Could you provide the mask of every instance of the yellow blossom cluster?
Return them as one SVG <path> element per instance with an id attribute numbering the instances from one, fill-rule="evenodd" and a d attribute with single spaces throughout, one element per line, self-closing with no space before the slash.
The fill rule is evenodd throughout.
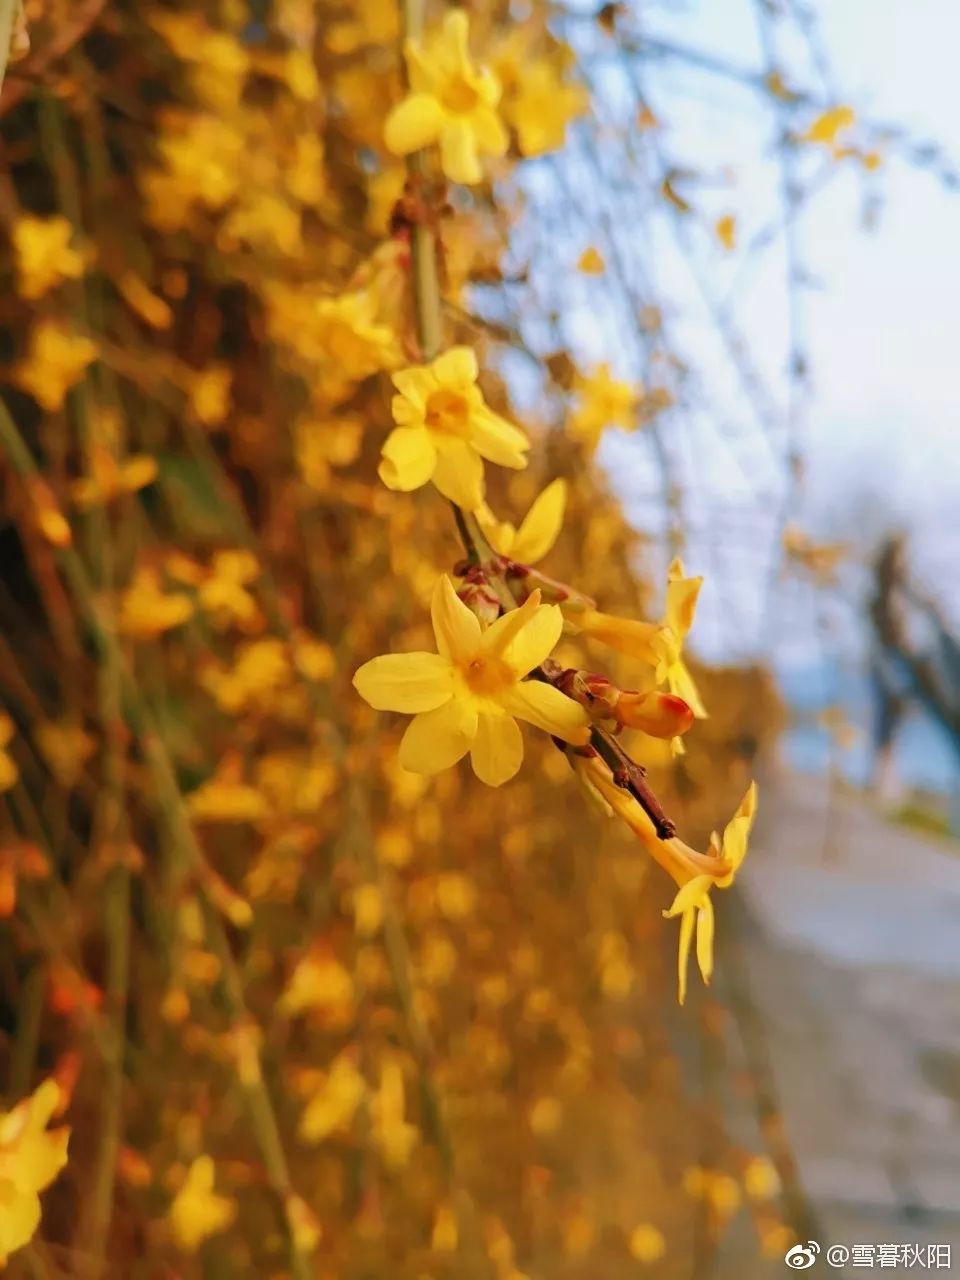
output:
<path id="1" fill-rule="evenodd" d="M 474 286 L 498 287 L 520 202 L 506 190 L 515 168 L 562 146 L 590 105 L 586 81 L 539 0 L 522 25 L 479 10 L 432 10 L 425 30 L 403 33 L 400 8 L 373 0 L 175 6 L 122 0 L 95 13 L 42 98 L 10 113 L 8 354 L 0 435 L 12 557 L 0 668 L 0 898 L 9 1022 L 0 1057 L 11 1094 L 0 1117 L 0 1258 L 31 1244 L 30 1265 L 61 1258 L 135 1277 L 144 1263 L 169 1275 L 436 1275 L 629 1277 L 679 1256 L 704 1212 L 676 1171 L 696 1158 L 699 1117 L 681 1090 L 661 1021 L 674 984 L 660 963 L 662 888 L 675 885 L 682 977 L 692 948 L 709 978 L 714 890 L 728 886 L 744 858 L 756 792 L 703 853 L 660 829 L 609 763 L 632 754 L 669 813 L 704 835 L 749 781 L 728 729 L 758 703 L 753 686 L 692 675 L 685 650 L 701 581 L 673 562 L 662 611 L 638 575 L 638 541 L 589 456 L 606 429 L 642 426 L 660 402 L 604 364 L 555 382 L 556 418 L 516 415 L 496 329 L 474 313 Z M 763 1170 L 724 1146 L 710 1186 L 729 1178 L 759 1205 Z M 430 337 L 417 293 L 432 242 L 440 332 Z M 596 249 L 580 265 L 600 281 L 607 267 Z M 50 1124 L 67 1109 L 84 1142 Z"/>

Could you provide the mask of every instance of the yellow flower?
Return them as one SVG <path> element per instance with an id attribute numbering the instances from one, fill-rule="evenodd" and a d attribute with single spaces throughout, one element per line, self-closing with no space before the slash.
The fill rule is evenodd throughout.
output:
<path id="1" fill-rule="evenodd" d="M 207 1238 L 222 1231 L 232 1223 L 236 1215 L 236 1206 L 233 1200 L 214 1192 L 215 1166 L 210 1156 L 204 1155 L 195 1159 L 191 1165 L 186 1178 L 169 1209 L 169 1221 L 174 1238 L 181 1249 L 190 1253 L 194 1253 Z"/>
<path id="2" fill-rule="evenodd" d="M 671 693 L 685 702 L 697 718 L 705 718 L 707 714 L 693 680 L 682 657 L 683 643 L 693 623 L 697 600 L 703 581 L 702 577 L 686 578 L 682 560 L 675 558 L 669 566 L 665 616 L 659 623 L 625 619 L 590 609 L 575 614 L 570 620 L 573 628 L 623 653 L 646 663 L 654 668 L 656 684 L 666 682 Z"/>
<path id="3" fill-rule="evenodd" d="M 484 497 L 483 459 L 514 469 L 524 469 L 529 443 L 521 430 L 488 408 L 477 385 L 478 367 L 475 354 L 469 347 L 454 347 L 426 366 L 405 369 L 392 376 L 399 394 L 393 397 L 392 414 L 397 425 L 383 445 L 379 475 L 388 488 L 404 491 L 416 489 L 431 480 L 443 495 L 469 512 L 477 509 Z"/>
<path id="4" fill-rule="evenodd" d="M 562 147 L 569 121 L 585 113 L 589 100 L 587 92 L 582 85 L 566 83 L 552 62 L 543 58 L 524 68 L 509 103 L 508 116 L 516 131 L 520 150 L 524 156 L 537 156 Z"/>
<path id="5" fill-rule="evenodd" d="M 90 455 L 90 475 L 74 481 L 70 488 L 74 504 L 82 510 L 88 510 L 98 505 L 110 503 L 123 494 L 132 493 L 152 483 L 158 474 L 157 462 L 147 454 L 135 454 L 121 462 L 117 461 L 109 449 L 95 444 Z"/>
<path id="6" fill-rule="evenodd" d="M 498 522 L 486 503 L 481 503 L 476 512 L 478 522 L 496 551 L 520 564 L 531 565 L 542 559 L 552 548 L 562 527 L 567 493 L 566 481 L 557 478 L 538 495 L 518 528 L 507 522 Z"/>
<path id="7" fill-rule="evenodd" d="M 121 634 L 137 639 L 152 639 L 180 625 L 191 617 L 194 611 L 193 603 L 187 595 L 178 592 L 170 593 L 163 590 L 156 570 L 149 568 L 140 568 L 122 597 L 118 620 L 118 628 Z"/>
<path id="8" fill-rule="evenodd" d="M 52 412 L 62 408 L 68 390 L 80 380 L 86 367 L 97 358 L 98 348 L 91 339 L 72 333 L 68 327 L 57 321 L 48 319 L 39 322 L 32 332 L 27 356 L 17 364 L 15 375 L 15 382 L 33 397 L 42 408 Z"/>
<path id="9" fill-rule="evenodd" d="M 824 112 L 814 119 L 805 132 L 800 135 L 800 140 L 834 147 L 840 134 L 852 127 L 856 119 L 854 109 L 847 105 L 840 105 Z"/>
<path id="10" fill-rule="evenodd" d="M 6 749 L 15 734 L 15 727 L 12 719 L 5 712 L 0 712 L 0 793 L 7 791 L 15 785 L 19 776 L 19 770 L 13 758 Z"/>
<path id="11" fill-rule="evenodd" d="M 736 813 L 727 825 L 721 842 L 715 832 L 711 837 L 709 853 L 701 854 L 676 837 L 665 840 L 659 838 L 649 817 L 634 798 L 615 783 L 609 771 L 598 758 L 575 757 L 574 763 L 579 779 L 593 799 L 597 800 L 606 813 L 618 815 L 640 839 L 648 853 L 680 886 L 671 907 L 663 913 L 666 918 L 681 917 L 678 957 L 679 1003 L 683 1004 L 686 996 L 688 960 L 695 933 L 698 964 L 704 981 L 709 983 L 713 968 L 714 916 L 709 890 L 729 887 L 744 859 L 757 804 L 757 784 L 751 783 Z"/>
<path id="12" fill-rule="evenodd" d="M 336 296 L 311 294 L 302 288 L 275 282 L 265 289 L 268 326 L 272 338 L 286 348 L 292 347 L 302 360 L 329 373 L 342 384 L 360 381 L 383 369 L 395 369 L 402 359 L 395 331 L 378 316 L 378 298 L 372 289 L 360 288 Z"/>
<path id="13" fill-rule="evenodd" d="M 600 252 L 593 246 L 589 246 L 581 255 L 578 261 L 578 270 L 587 275 L 601 275 L 605 270 L 605 262 Z"/>
<path id="14" fill-rule="evenodd" d="M 304 955 L 297 963 L 279 1002 L 279 1010 L 287 1016 L 294 1017 L 314 1009 L 334 1021 L 343 1021 L 351 1015 L 354 1007 L 354 982 L 349 972 L 325 945 L 320 944 Z"/>
<path id="15" fill-rule="evenodd" d="M 419 1139 L 419 1130 L 404 1118 L 405 1106 L 403 1074 L 400 1064 L 394 1056 L 386 1058 L 381 1068 L 379 1088 L 371 1107 L 371 1119 L 374 1139 L 379 1147 L 387 1167 L 394 1170 L 402 1168 L 408 1161 L 412 1149 Z"/>
<path id="16" fill-rule="evenodd" d="M 70 246 L 73 229 L 68 219 L 60 216 L 44 219 L 26 216 L 17 220 L 13 229 L 12 238 L 16 256 L 20 295 L 27 300 L 36 300 L 67 278 L 78 279 L 84 272 L 84 260 L 81 253 Z"/>
<path id="17" fill-rule="evenodd" d="M 633 1258 L 640 1262 L 649 1265 L 659 1261 L 664 1255 L 666 1251 L 666 1244 L 662 1232 L 654 1225 L 647 1223 L 643 1223 L 635 1227 L 630 1236 L 629 1243 L 629 1249 Z"/>
<path id="18" fill-rule="evenodd" d="M 590 739 L 586 710 L 548 684 L 523 678 L 550 654 L 560 636 L 563 619 L 558 606 L 540 605 L 540 590 L 534 591 L 521 608 L 508 612 L 483 632 L 477 618 L 458 597 L 448 577 L 440 578 L 432 596 L 432 619 L 439 653 L 390 654 L 372 659 L 359 669 L 352 681 L 363 698 L 374 708 L 415 714 L 402 739 L 399 756 L 401 766 L 414 772 L 431 774 L 454 765 L 469 751 L 475 774 L 488 785 L 498 786 L 515 776 L 523 759 L 523 742 L 515 716 L 573 744 L 583 745 Z"/>
<path id="19" fill-rule="evenodd" d="M 304 1143 L 315 1144 L 321 1142 L 331 1133 L 348 1128 L 367 1091 L 366 1081 L 357 1068 L 354 1054 L 347 1050 L 338 1055 L 314 1092 L 301 1116 L 297 1131 L 298 1136 Z"/>
<path id="20" fill-rule="evenodd" d="M 508 138 L 505 128 L 495 109 L 500 97 L 500 84 L 491 70 L 474 66 L 468 48 L 468 18 L 464 10 L 456 9 L 447 12 L 441 29 L 422 44 L 409 40 L 404 44 L 412 92 L 390 113 L 385 125 L 385 145 L 395 155 L 406 155 L 439 141 L 442 171 L 451 181 L 474 185 L 482 180 L 479 153 L 502 156 L 507 150 Z"/>
<path id="21" fill-rule="evenodd" d="M 8 1113 L 0 1113 L 0 1266 L 4 1265 L 9 1254 L 28 1243 L 39 1225 L 41 1212 L 38 1194 L 51 1184 L 66 1163 L 70 1129 L 65 1127 L 47 1131 L 47 1125 L 61 1102 L 61 1092 L 55 1081 L 47 1080 L 27 1099 L 20 1102 Z"/>
<path id="22" fill-rule="evenodd" d="M 608 363 L 602 363 L 589 375 L 577 374 L 573 384 L 577 401 L 566 425 L 567 433 L 574 439 L 580 441 L 592 451 L 596 448 L 604 431 L 613 426 L 633 431 L 639 424 L 638 408 L 643 388 L 613 378 Z"/>

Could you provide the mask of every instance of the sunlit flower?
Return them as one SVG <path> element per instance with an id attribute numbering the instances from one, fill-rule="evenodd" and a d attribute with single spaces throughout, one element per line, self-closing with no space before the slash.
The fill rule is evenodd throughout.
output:
<path id="1" fill-rule="evenodd" d="M 233 1200 L 214 1191 L 215 1167 L 211 1156 L 201 1155 L 192 1162 L 185 1180 L 169 1209 L 169 1220 L 171 1231 L 178 1246 L 186 1252 L 195 1253 L 206 1239 L 226 1229 L 235 1220 L 237 1209 Z"/>
<path id="2" fill-rule="evenodd" d="M 406 369 L 392 375 L 398 394 L 392 400 L 392 414 L 397 425 L 383 445 L 379 475 L 389 489 L 412 491 L 431 480 L 442 494 L 466 510 L 474 511 L 484 498 L 483 459 L 514 469 L 523 469 L 529 444 L 523 432 L 487 407 L 477 381 L 479 371 L 475 354 L 469 347 L 455 346 L 428 365 Z"/>
<path id="3" fill-rule="evenodd" d="M 62 408 L 68 391 L 81 379 L 86 368 L 98 357 L 98 347 L 92 340 L 76 333 L 58 320 L 45 319 L 38 322 L 31 334 L 27 355 L 16 365 L 15 382 L 33 397 L 42 408 L 52 412 Z"/>
<path id="4" fill-rule="evenodd" d="M 709 982 L 713 968 L 714 917 L 710 889 L 730 887 L 744 859 L 757 804 L 757 784 L 751 783 L 737 811 L 725 828 L 722 841 L 714 833 L 707 854 L 698 853 L 678 838 L 660 839 L 651 820 L 637 801 L 614 781 L 610 772 L 598 757 L 575 757 L 574 762 L 580 781 L 606 811 L 621 818 L 640 839 L 649 855 L 672 877 L 679 887 L 673 903 L 664 913 L 665 918 L 681 917 L 678 957 L 679 1001 L 683 1005 L 686 996 L 688 960 L 695 933 L 697 961 L 704 981 Z"/>
<path id="5" fill-rule="evenodd" d="M 578 270 L 584 274 L 596 276 L 603 274 L 606 268 L 605 260 L 595 246 L 590 246 L 581 254 L 577 264 Z"/>
<path id="6" fill-rule="evenodd" d="M 588 716 L 583 708 L 548 684 L 524 679 L 554 649 L 563 627 L 559 607 L 540 604 L 540 591 L 534 591 L 521 608 L 508 612 L 483 632 L 476 617 L 458 597 L 446 575 L 439 580 L 433 594 L 432 615 L 438 653 L 389 654 L 370 660 L 353 676 L 356 689 L 373 708 L 415 714 L 401 741 L 399 760 L 405 769 L 431 774 L 452 766 L 469 751 L 474 771 L 487 784 L 496 787 L 514 776 L 523 760 L 523 742 L 515 716 L 575 745 L 589 741 Z"/>
<path id="7" fill-rule="evenodd" d="M 681 559 L 675 558 L 669 566 L 665 613 L 662 621 L 656 623 L 622 618 L 590 609 L 578 612 L 571 619 L 574 629 L 652 667 L 656 684 L 666 683 L 671 693 L 684 701 L 698 718 L 705 718 L 707 714 L 682 655 L 683 643 L 693 623 L 698 596 L 703 582 L 702 577 L 687 578 Z"/>
<path id="8" fill-rule="evenodd" d="M 70 246 L 74 228 L 67 219 L 61 216 L 43 219 L 25 215 L 15 222 L 12 233 L 13 244 L 15 251 L 20 295 L 29 301 L 38 299 L 65 279 L 78 279 L 84 272 L 84 259 L 81 252 Z"/>
<path id="9" fill-rule="evenodd" d="M 575 403 L 566 424 L 566 431 L 574 439 L 582 443 L 591 451 L 596 448 L 604 431 L 611 427 L 633 430 L 640 426 L 639 406 L 642 393 L 642 387 L 613 378 L 609 364 L 603 363 L 587 375 L 577 374 L 573 387 Z"/>
<path id="10" fill-rule="evenodd" d="M 520 564 L 533 565 L 549 553 L 561 530 L 566 503 L 567 487 L 564 479 L 556 479 L 538 495 L 518 528 L 507 522 L 499 522 L 484 502 L 476 510 L 478 522 L 496 551 Z"/>
<path id="11" fill-rule="evenodd" d="M 95 444 L 90 453 L 90 474 L 74 481 L 70 488 L 74 504 L 82 510 L 88 510 L 96 506 L 106 504 L 125 494 L 133 493 L 152 483 L 157 478 L 158 468 L 155 459 L 146 454 L 134 454 L 119 462 L 109 449 Z"/>
<path id="12" fill-rule="evenodd" d="M 342 1021 L 351 1015 L 354 1007 L 354 983 L 350 973 L 325 945 L 318 944 L 300 958 L 279 1001 L 279 1009 L 288 1016 L 298 1016 L 310 1011 L 315 1011 L 334 1021 Z"/>
<path id="13" fill-rule="evenodd" d="M 20 1102 L 9 1112 L 0 1114 L 0 1267 L 5 1263 L 9 1255 L 29 1242 L 39 1226 L 41 1211 L 39 1194 L 52 1183 L 66 1163 L 70 1130 L 66 1127 L 48 1130 L 47 1125 L 62 1103 L 61 1091 L 55 1081 L 48 1079 L 27 1099 Z"/>
<path id="14" fill-rule="evenodd" d="M 509 139 L 496 109 L 500 96 L 500 83 L 490 70 L 474 66 L 468 48 L 469 24 L 467 14 L 461 9 L 448 10 L 441 28 L 422 43 L 407 40 L 405 49 L 411 88 L 409 95 L 388 115 L 384 136 L 387 149 L 397 155 L 405 155 L 439 142 L 442 170 L 451 181 L 475 185 L 483 179 L 479 154 L 504 155 Z"/>

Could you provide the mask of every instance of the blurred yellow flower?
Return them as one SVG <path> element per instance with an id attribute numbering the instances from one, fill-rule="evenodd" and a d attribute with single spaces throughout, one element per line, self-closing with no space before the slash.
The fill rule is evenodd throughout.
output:
<path id="1" fill-rule="evenodd" d="M 373 1135 L 388 1169 L 396 1170 L 402 1168 L 408 1161 L 413 1148 L 419 1140 L 419 1130 L 405 1119 L 405 1104 L 403 1074 L 399 1061 L 391 1055 L 382 1063 L 379 1086 L 371 1104 L 371 1115 Z"/>
<path id="2" fill-rule="evenodd" d="M 715 225 L 715 230 L 717 238 L 726 251 L 732 252 L 736 248 L 737 232 L 737 225 L 735 217 L 731 214 L 725 214 L 718 219 Z"/>
<path id="3" fill-rule="evenodd" d="M 85 264 L 82 253 L 70 245 L 74 228 L 65 217 L 59 216 L 43 219 L 25 215 L 15 222 L 12 233 L 12 240 L 15 251 L 19 285 L 18 291 L 23 298 L 32 301 L 38 299 L 65 279 L 78 279 L 83 273 Z"/>
<path id="4" fill-rule="evenodd" d="M 55 1080 L 49 1079 L 41 1084 L 30 1097 L 20 1102 L 9 1112 L 0 1114 L 0 1266 L 4 1265 L 9 1255 L 29 1242 L 39 1226 L 41 1211 L 39 1194 L 52 1183 L 66 1163 L 70 1129 L 66 1127 L 48 1130 L 46 1126 L 63 1101 L 60 1089 Z"/>
<path id="5" fill-rule="evenodd" d="M 643 1223 L 636 1226 L 629 1237 L 629 1249 L 633 1258 L 640 1262 L 648 1265 L 659 1261 L 666 1254 L 666 1244 L 662 1232 L 652 1224 Z"/>
<path id="6" fill-rule="evenodd" d="M 158 572 L 149 566 L 138 569 L 131 583 L 121 597 L 118 619 L 118 628 L 121 634 L 140 640 L 153 639 L 187 621 L 194 614 L 194 606 L 189 596 L 179 592 L 166 592 L 161 585 Z"/>
<path id="7" fill-rule="evenodd" d="M 71 486 L 71 494 L 75 505 L 82 510 L 89 510 L 96 506 L 110 503 L 120 496 L 138 491 L 153 482 L 157 478 L 158 468 L 155 459 L 146 454 L 134 454 L 119 462 L 109 449 L 101 445 L 94 445 L 91 450 L 89 462 L 90 474 L 74 481 Z"/>
<path id="8" fill-rule="evenodd" d="M 91 339 L 72 332 L 69 327 L 57 320 L 43 319 L 38 322 L 31 334 L 27 355 L 15 366 L 15 382 L 46 410 L 52 412 L 62 408 L 67 393 L 82 377 L 85 370 L 98 356 L 98 347 Z"/>
<path id="9" fill-rule="evenodd" d="M 313 1009 L 340 1019 L 352 1013 L 354 1001 L 354 983 L 350 974 L 328 948 L 319 944 L 305 954 L 296 965 L 279 1003 L 280 1011 L 289 1016 L 297 1016 Z"/>
<path id="10" fill-rule="evenodd" d="M 348 1128 L 367 1091 L 366 1081 L 357 1068 L 355 1054 L 347 1049 L 336 1057 L 327 1073 L 323 1073 L 301 1116 L 297 1131 L 298 1136 L 304 1143 L 315 1144 L 321 1142 L 331 1133 Z"/>
<path id="11" fill-rule="evenodd" d="M 520 564 L 533 565 L 542 559 L 554 545 L 562 527 L 567 495 L 567 485 L 563 479 L 557 479 L 545 487 L 535 499 L 518 529 L 508 522 L 499 522 L 484 502 L 476 510 L 478 522 L 496 551 Z"/>
<path id="12" fill-rule="evenodd" d="M 600 252 L 593 246 L 589 246 L 581 255 L 577 264 L 578 270 L 587 275 L 601 275 L 605 270 L 606 264 Z"/>
<path id="13" fill-rule="evenodd" d="M 214 1191 L 215 1167 L 211 1156 L 201 1155 L 192 1162 L 185 1180 L 170 1207 L 168 1216 L 172 1234 L 179 1247 L 189 1253 L 195 1253 L 206 1239 L 226 1229 L 236 1218 L 236 1205 L 233 1200 Z"/>
<path id="14" fill-rule="evenodd" d="M 540 590 L 534 591 L 521 608 L 506 613 L 483 632 L 476 617 L 458 597 L 448 577 L 440 578 L 432 596 L 432 620 L 439 653 L 390 654 L 372 659 L 356 672 L 353 683 L 363 698 L 374 708 L 415 714 L 401 741 L 399 760 L 404 769 L 429 774 L 451 767 L 469 751 L 475 774 L 488 785 L 498 786 L 516 775 L 523 758 L 523 744 L 516 717 L 568 742 L 583 746 L 589 739 L 588 717 L 584 708 L 548 684 L 523 678 L 550 654 L 560 637 L 563 622 L 559 607 L 540 604 Z"/>
<path id="15" fill-rule="evenodd" d="M 567 127 L 571 120 L 584 114 L 590 101 L 585 86 L 565 81 L 554 60 L 539 59 L 524 67 L 504 112 L 516 131 L 520 150 L 524 156 L 537 156 L 560 148 L 564 143 Z"/>
<path id="16" fill-rule="evenodd" d="M 469 347 L 459 346 L 451 349 L 426 366 L 405 369 L 392 375 L 398 393 L 391 403 L 396 426 L 383 445 L 379 475 L 389 489 L 411 491 L 432 480 L 439 492 L 469 512 L 477 509 L 484 497 L 483 459 L 514 469 L 525 468 L 529 443 L 523 432 L 488 407 L 477 384 L 479 372 L 475 353 Z"/>
<path id="17" fill-rule="evenodd" d="M 422 44 L 409 39 L 404 46 L 412 91 L 393 109 L 386 121 L 384 137 L 388 151 L 402 156 L 438 142 L 443 173 L 453 182 L 476 185 L 483 178 L 479 154 L 504 155 L 508 144 L 507 132 L 496 110 L 500 95 L 500 84 L 491 70 L 474 66 L 468 48 L 469 23 L 466 12 L 461 9 L 448 10 L 441 29 L 431 34 Z"/>
<path id="18" fill-rule="evenodd" d="M 592 452 L 597 446 L 604 431 L 612 426 L 634 431 L 641 422 L 638 411 L 643 388 L 616 379 L 612 376 L 609 364 L 603 362 L 587 375 L 578 372 L 574 380 L 573 389 L 576 401 L 565 426 L 569 436 L 582 443 Z"/>
<path id="19" fill-rule="evenodd" d="M 854 109 L 848 105 L 838 105 L 818 115 L 800 136 L 801 141 L 817 143 L 830 147 L 835 145 L 840 134 L 852 127 L 856 118 Z"/>

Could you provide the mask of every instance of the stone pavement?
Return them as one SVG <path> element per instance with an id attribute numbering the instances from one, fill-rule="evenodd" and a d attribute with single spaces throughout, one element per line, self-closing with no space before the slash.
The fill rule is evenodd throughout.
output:
<path id="1" fill-rule="evenodd" d="M 760 1034 L 772 1084 L 820 1244 L 950 1243 L 954 1273 L 960 1275 L 960 847 L 889 825 L 860 798 L 836 792 L 821 779 L 783 776 L 762 787 L 758 824 L 736 901 L 718 902 L 718 996 L 748 1011 Z M 708 1274 L 716 1280 L 766 1280 L 789 1272 L 782 1260 L 760 1260 L 742 1222 L 732 1232 Z M 733 1095 L 728 1109 L 731 1126 L 754 1150 L 760 1145 L 754 1113 Z M 809 1274 L 865 1276 L 866 1267 L 829 1268 L 822 1256 Z M 880 1271 L 887 1276 L 923 1276 L 931 1271 L 901 1267 Z M 738 1049 L 726 1049 L 735 1073 Z"/>

